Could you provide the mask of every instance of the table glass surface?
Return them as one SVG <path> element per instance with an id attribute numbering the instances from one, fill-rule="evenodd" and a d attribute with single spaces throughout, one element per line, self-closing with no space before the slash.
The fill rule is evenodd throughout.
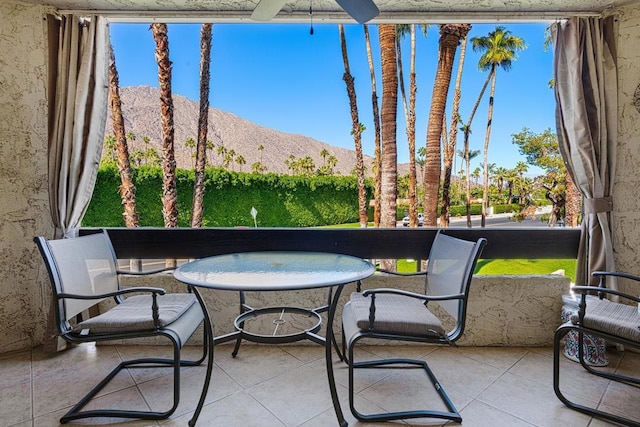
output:
<path id="1" fill-rule="evenodd" d="M 375 272 L 375 267 L 369 262 L 356 257 L 338 254 L 317 252 L 289 252 L 265 251 L 227 254 L 199 259 L 180 266 L 174 273 L 176 279 L 192 285 L 210 288 L 233 290 L 249 290 L 268 291 L 318 288 L 349 283 L 369 277 Z"/>

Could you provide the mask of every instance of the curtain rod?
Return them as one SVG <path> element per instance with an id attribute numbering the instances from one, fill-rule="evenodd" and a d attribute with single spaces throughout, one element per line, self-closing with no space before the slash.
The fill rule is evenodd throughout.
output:
<path id="1" fill-rule="evenodd" d="M 417 12 L 383 12 L 368 24 L 435 23 L 482 23 L 505 22 L 540 22 L 551 21 L 573 17 L 592 17 L 602 16 L 602 12 L 580 11 L 564 11 L 560 12 L 538 11 L 513 11 L 509 12 L 443 12 L 437 13 Z M 61 9 L 57 12 L 62 14 L 93 15 L 101 15 L 114 22 L 185 22 L 202 23 L 206 22 L 219 23 L 259 23 L 250 18 L 251 11 L 214 11 L 192 10 L 113 10 Z M 326 12 L 314 10 L 314 21 L 329 23 L 354 23 L 352 19 L 343 12 L 331 11 Z M 280 12 L 270 23 L 308 23 L 309 18 L 308 11 Z"/>

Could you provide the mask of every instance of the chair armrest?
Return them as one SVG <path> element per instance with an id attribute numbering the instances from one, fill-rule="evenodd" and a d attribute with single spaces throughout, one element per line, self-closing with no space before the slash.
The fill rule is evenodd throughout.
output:
<path id="1" fill-rule="evenodd" d="M 166 267 L 160 269 L 149 271 L 143 271 L 141 272 L 125 270 L 117 270 L 116 273 L 118 274 L 135 275 L 140 276 L 156 274 L 162 272 L 174 270 L 178 267 Z"/>
<path id="2" fill-rule="evenodd" d="M 362 295 L 366 297 L 370 295 L 383 294 L 393 294 L 405 296 L 419 299 L 426 300 L 427 296 L 425 294 L 421 294 L 403 290 L 390 288 L 381 288 L 377 289 L 373 289 L 362 291 Z"/>
<path id="3" fill-rule="evenodd" d="M 382 273 L 399 276 L 415 276 L 426 275 L 428 271 L 408 272 L 399 272 L 383 269 L 379 269 L 378 271 Z"/>
<path id="4" fill-rule="evenodd" d="M 624 293 L 620 291 L 601 287 L 591 286 L 575 286 L 571 288 L 574 291 L 580 292 L 583 296 L 590 292 L 597 292 L 602 298 L 603 294 L 607 294 L 616 295 L 640 303 L 640 298 L 629 294 Z"/>
<path id="5" fill-rule="evenodd" d="M 57 297 L 64 298 L 86 300 L 96 299 L 100 299 L 117 296 L 129 293 L 137 293 L 144 292 L 151 293 L 157 295 L 162 295 L 166 294 L 166 290 L 162 288 L 146 287 L 134 287 L 130 288 L 127 288 L 116 291 L 103 294 L 88 295 L 61 293 Z"/>
<path id="6" fill-rule="evenodd" d="M 462 294 L 452 294 L 448 295 L 432 296 L 424 294 L 416 293 L 397 289 L 389 288 L 381 288 L 379 289 L 375 289 L 367 290 L 362 293 L 365 297 L 369 295 L 382 294 L 393 294 L 400 295 L 423 300 L 428 301 L 439 301 L 456 299 L 460 299 L 465 296 Z"/>
<path id="7" fill-rule="evenodd" d="M 640 281 L 640 276 L 638 276 L 622 272 L 618 272 L 610 271 L 612 272 L 602 271 L 595 271 L 591 274 L 595 277 L 601 277 L 611 276 L 620 277 L 632 280 L 639 281 Z"/>

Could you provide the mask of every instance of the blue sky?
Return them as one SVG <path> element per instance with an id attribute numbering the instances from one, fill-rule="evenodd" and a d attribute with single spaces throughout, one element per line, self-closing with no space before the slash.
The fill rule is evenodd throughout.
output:
<path id="1" fill-rule="evenodd" d="M 309 24 L 213 24 L 210 105 L 264 126 L 286 132 L 306 135 L 335 146 L 353 149 L 349 104 L 342 76 L 344 72 L 337 25 L 314 23 L 314 35 L 309 35 Z M 547 87 L 552 75 L 552 52 L 543 49 L 545 23 L 518 24 L 500 23 L 514 34 L 523 38 L 529 47 L 520 53 L 509 72 L 500 69 L 498 74 L 488 162 L 508 168 L 525 159 L 511 142 L 511 135 L 526 127 L 536 132 L 555 128 L 553 91 Z M 148 24 L 111 23 L 111 35 L 121 86 L 143 85 L 158 86 L 153 37 Z M 199 94 L 199 44 L 200 24 L 169 24 L 170 57 L 173 63 L 173 92 L 197 101 Z M 370 82 L 362 25 L 345 25 L 351 73 L 355 78 L 360 120 L 367 128 L 363 135 L 363 148 L 366 155 L 374 156 Z M 418 31 L 416 68 L 418 89 L 417 102 L 416 147 L 425 146 L 426 127 L 437 61 L 438 27 L 430 26 L 426 38 Z M 487 76 L 476 68 L 480 54 L 468 47 L 462 82 L 461 114 L 465 123 Z M 487 119 L 488 90 L 472 123 L 471 149 L 482 149 Z M 397 142 L 399 163 L 408 162 L 408 153 L 402 108 L 399 104 Z M 380 83 L 377 27 L 371 24 L 370 29 L 373 55 L 376 62 L 378 87 Z M 483 36 L 494 30 L 496 25 L 474 24 L 470 36 Z M 403 43 L 403 61 L 407 71 L 409 64 L 409 40 L 407 36 Z M 471 170 L 481 165 L 481 155 L 472 162 Z"/>

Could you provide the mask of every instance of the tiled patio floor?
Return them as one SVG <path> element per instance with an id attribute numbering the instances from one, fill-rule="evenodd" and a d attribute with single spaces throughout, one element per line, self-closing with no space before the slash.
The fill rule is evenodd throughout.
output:
<path id="1" fill-rule="evenodd" d="M 556 397 L 552 388 L 552 350 L 548 348 L 450 348 L 419 346 L 402 347 L 368 347 L 370 352 L 385 356 L 393 353 L 426 359 L 460 411 L 464 426 L 603 426 L 608 424 L 566 408 Z M 234 359 L 230 356 L 231 346 L 225 345 L 216 347 L 214 376 L 206 404 L 198 421 L 198 426 L 287 426 L 324 427 L 337 425 L 327 385 L 323 348 L 315 345 L 262 345 L 248 344 L 241 347 L 239 355 Z M 39 349 L 0 356 L 0 426 L 57 426 L 59 417 L 121 359 L 144 353 L 155 356 L 169 347 L 107 346 L 82 345 L 54 356 L 47 356 Z M 363 370 L 355 381 L 358 391 L 357 404 L 363 412 L 384 408 L 390 410 L 405 409 L 413 400 L 440 404 L 431 388 L 427 388 L 422 370 L 408 370 Z M 120 374 L 94 403 L 141 409 L 163 409 L 170 407 L 172 375 L 170 370 L 137 369 Z M 614 407 L 640 418 L 640 390 L 630 387 L 610 386 L 609 382 L 584 375 L 579 365 L 563 358 L 568 391 L 584 400 Z M 88 419 L 68 425 L 153 425 L 186 426 L 198 399 L 205 371 L 204 366 L 182 369 L 181 404 L 171 418 L 161 422 Z M 640 354 L 609 350 L 610 369 L 627 370 L 639 367 Z M 349 412 L 347 393 L 347 372 L 343 365 L 336 361 L 336 374 L 344 410 L 350 426 L 375 425 L 356 422 Z M 402 425 L 426 426 L 443 425 L 440 420 L 414 421 Z M 182 354 L 196 354 L 198 347 L 187 347 Z"/>

